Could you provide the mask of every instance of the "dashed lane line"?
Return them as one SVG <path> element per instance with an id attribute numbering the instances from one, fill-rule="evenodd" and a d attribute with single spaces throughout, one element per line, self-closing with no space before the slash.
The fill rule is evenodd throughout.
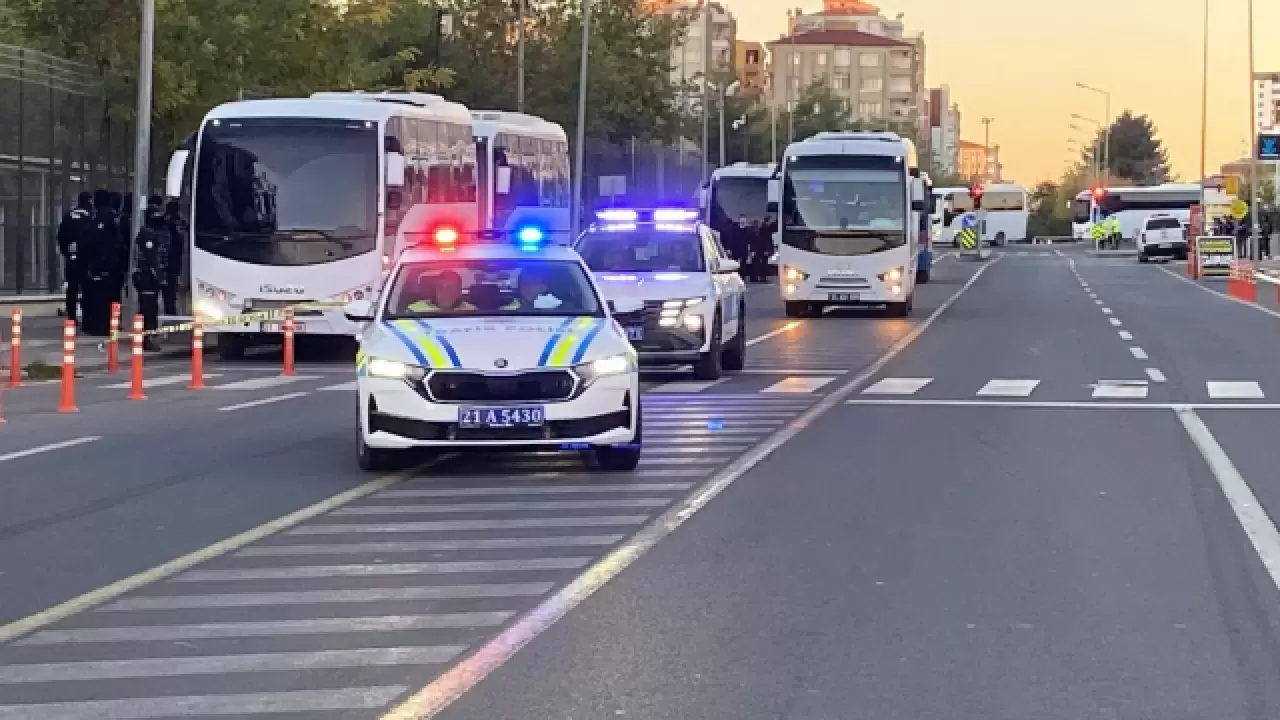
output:
<path id="1" fill-rule="evenodd" d="M 88 436 L 70 440 L 53 443 L 8 453 L 0 455 L 0 462 L 4 462 L 32 456 L 95 442 L 101 439 L 101 436 Z"/>

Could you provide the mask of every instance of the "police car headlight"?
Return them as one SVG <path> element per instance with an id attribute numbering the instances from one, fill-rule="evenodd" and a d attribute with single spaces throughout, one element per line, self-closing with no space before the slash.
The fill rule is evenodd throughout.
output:
<path id="1" fill-rule="evenodd" d="M 399 380 L 404 379 L 420 379 L 424 374 L 423 368 L 392 360 L 374 358 L 369 361 L 368 372 L 370 377 Z"/>
<path id="2" fill-rule="evenodd" d="M 584 384 L 588 384 L 598 378 L 627 374 L 636 370 L 636 365 L 632 355 L 625 353 L 604 358 L 580 365 L 574 368 L 583 379 Z"/>

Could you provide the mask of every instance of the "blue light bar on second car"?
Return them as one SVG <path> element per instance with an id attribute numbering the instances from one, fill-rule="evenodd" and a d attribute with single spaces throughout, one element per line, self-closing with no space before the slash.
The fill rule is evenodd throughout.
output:
<path id="1" fill-rule="evenodd" d="M 607 231 L 634 230 L 637 223 L 649 222 L 657 225 L 659 230 L 674 231 L 690 231 L 698 220 L 699 214 L 696 210 L 680 208 L 663 208 L 648 210 L 641 210 L 617 208 L 609 208 L 596 211 L 595 216 L 600 226 Z"/>
<path id="2" fill-rule="evenodd" d="M 698 217 L 698 212 L 694 210 L 684 209 L 657 209 L 653 211 L 653 220 L 655 223 L 672 224 L 693 223 Z"/>

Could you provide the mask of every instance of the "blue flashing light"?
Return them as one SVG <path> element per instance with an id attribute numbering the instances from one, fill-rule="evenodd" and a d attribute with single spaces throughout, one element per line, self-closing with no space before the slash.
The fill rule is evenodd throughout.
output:
<path id="1" fill-rule="evenodd" d="M 519 245 L 522 250 L 530 252 L 536 251 L 540 249 L 545 238 L 545 234 L 543 230 L 536 226 L 526 226 L 518 229 L 516 236 Z"/>
<path id="2" fill-rule="evenodd" d="M 684 223 L 689 223 L 695 221 L 698 216 L 698 212 L 694 210 L 669 208 L 667 209 L 658 209 L 653 211 L 653 219 L 655 223 L 669 223 L 673 224 Z"/>
<path id="3" fill-rule="evenodd" d="M 597 211 L 596 216 L 599 221 L 610 223 L 635 223 L 638 219 L 638 215 L 635 210 L 625 209 L 611 209 Z"/>

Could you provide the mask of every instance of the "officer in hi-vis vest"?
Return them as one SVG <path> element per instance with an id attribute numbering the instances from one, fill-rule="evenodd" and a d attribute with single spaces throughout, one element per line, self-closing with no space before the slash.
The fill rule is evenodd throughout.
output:
<path id="1" fill-rule="evenodd" d="M 412 312 L 430 312 L 473 311 L 477 308 L 462 299 L 462 280 L 459 274 L 453 271 L 444 271 L 435 278 L 433 292 L 434 299 L 424 298 L 408 305 L 408 310 Z"/>
<path id="2" fill-rule="evenodd" d="M 1093 223 L 1091 230 L 1092 237 L 1095 242 L 1096 247 L 1100 248 L 1104 247 L 1106 239 L 1107 231 L 1108 219 L 1100 218 Z"/>

